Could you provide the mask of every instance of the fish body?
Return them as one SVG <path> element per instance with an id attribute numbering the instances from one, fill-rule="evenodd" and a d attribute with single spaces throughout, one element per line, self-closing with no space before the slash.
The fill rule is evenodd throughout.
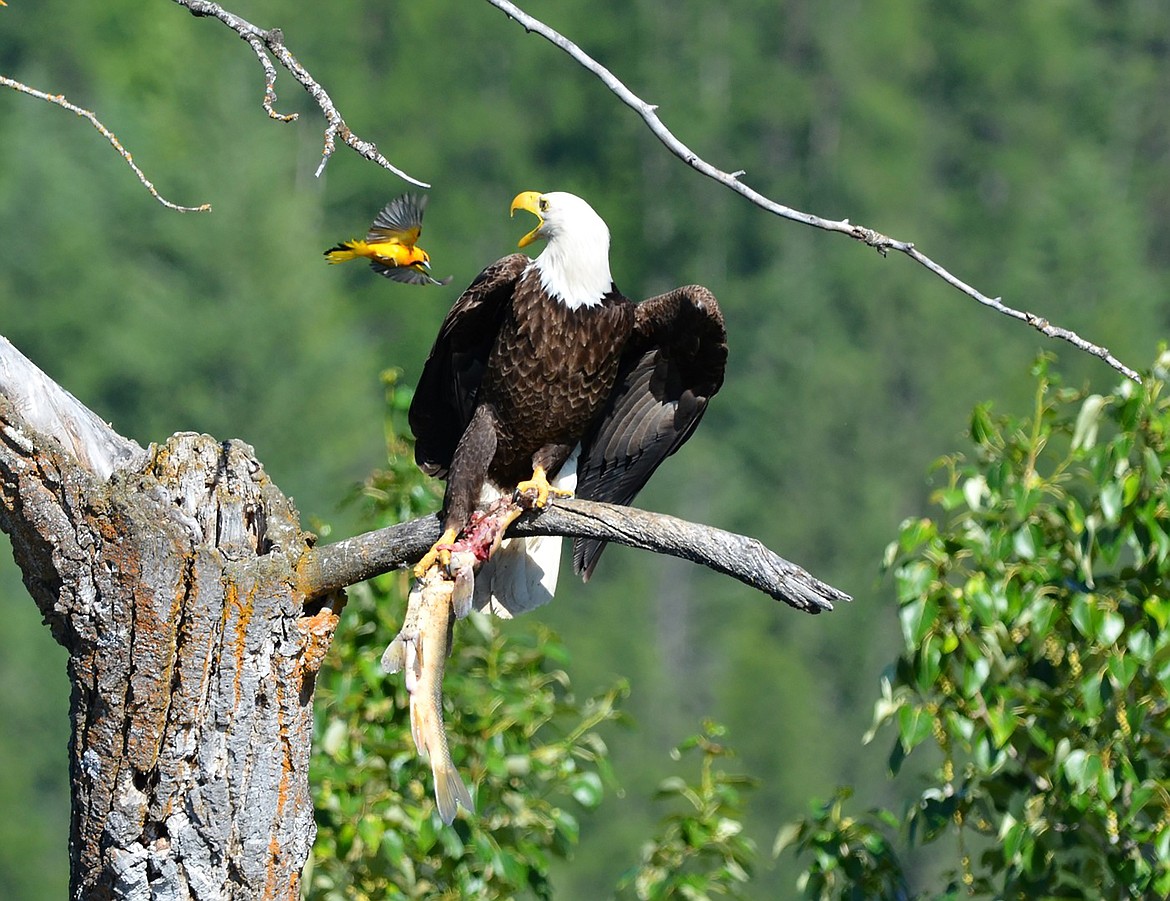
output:
<path id="1" fill-rule="evenodd" d="M 452 762 L 446 737 L 442 709 L 442 679 L 450 646 L 452 619 L 452 582 L 429 578 L 417 582 L 410 595 L 407 613 L 402 630 L 387 649 L 382 661 L 383 669 L 388 672 L 405 671 L 405 682 L 410 695 L 410 717 L 412 737 L 419 754 L 426 755 L 431 764 L 437 808 L 444 823 L 449 824 L 454 820 L 458 804 L 474 814 L 474 803 L 466 786 Z"/>

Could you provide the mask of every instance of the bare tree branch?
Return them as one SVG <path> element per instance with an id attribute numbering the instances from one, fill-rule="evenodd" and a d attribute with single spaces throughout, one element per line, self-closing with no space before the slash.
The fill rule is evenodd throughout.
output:
<path id="1" fill-rule="evenodd" d="M 507 536 L 551 535 L 595 538 L 690 560 L 730 576 L 795 608 L 813 614 L 833 609 L 833 603 L 851 600 L 849 595 L 817 579 L 798 566 L 778 556 L 755 539 L 665 515 L 622 506 L 576 499 L 551 501 L 544 510 L 524 515 L 509 528 Z M 304 556 L 298 570 L 301 591 L 309 598 L 322 595 L 417 561 L 440 536 L 442 530 L 437 516 L 431 515 L 314 549 Z"/>
<path id="2" fill-rule="evenodd" d="M 280 114 L 274 110 L 276 70 L 269 53 L 301 84 L 321 109 L 327 121 L 322 159 L 315 174 L 319 177 L 336 148 L 337 138 L 357 153 L 416 186 L 429 189 L 429 184 L 407 174 L 388 161 L 379 151 L 374 143 L 361 139 L 350 130 L 327 92 L 300 63 L 285 45 L 282 31 L 278 28 L 264 30 L 208 0 L 173 0 L 197 17 L 214 17 L 235 32 L 253 48 L 265 72 L 265 89 L 264 108 L 270 117 L 279 121 L 290 122 L 297 118 L 297 114 Z"/>
<path id="3" fill-rule="evenodd" d="M 0 75 L 0 84 L 41 100 L 57 105 L 87 119 L 110 143 L 132 169 L 140 181 L 157 201 L 169 209 L 181 212 L 204 212 L 212 210 L 208 202 L 195 207 L 181 206 L 163 198 L 154 185 L 134 162 L 132 156 L 122 145 L 114 134 L 90 111 L 72 104 L 62 94 L 51 94 L 40 91 L 8 77 Z"/>
<path id="4" fill-rule="evenodd" d="M 1142 383 L 1138 373 L 1118 360 L 1108 349 L 1090 342 L 1070 330 L 1054 326 L 1043 317 L 1005 305 L 1000 298 L 987 297 L 917 250 L 913 243 L 894 239 L 867 227 L 852 224 L 848 219 L 837 221 L 829 220 L 782 205 L 759 193 L 739 180 L 745 171 L 725 172 L 708 163 L 678 139 L 663 123 L 656 113 L 657 106 L 646 102 L 636 95 L 607 68 L 593 59 L 572 41 L 507 0 L 486 0 L 530 32 L 535 32 L 565 52 L 583 67 L 598 77 L 607 88 L 642 118 L 651 131 L 671 152 L 696 170 L 741 195 L 759 207 L 778 216 L 827 231 L 842 233 L 873 247 L 884 256 L 892 249 L 903 253 L 960 291 L 982 304 L 1030 325 L 1047 337 L 1064 340 L 1080 350 L 1098 357 L 1131 380 Z"/>

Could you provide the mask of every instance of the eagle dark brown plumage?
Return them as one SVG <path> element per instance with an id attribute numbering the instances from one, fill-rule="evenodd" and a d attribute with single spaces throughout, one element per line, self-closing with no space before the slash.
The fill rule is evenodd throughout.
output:
<path id="1" fill-rule="evenodd" d="M 533 261 L 518 252 L 485 268 L 455 303 L 442 324 L 410 406 L 409 422 L 416 439 L 416 461 L 426 472 L 447 480 L 443 516 L 447 537 L 463 529 L 479 501 L 485 482 L 506 493 L 539 469 L 555 478 L 576 447 L 576 496 L 628 505 L 661 462 L 691 436 L 723 379 L 727 350 L 723 318 L 714 296 L 705 288 L 690 285 L 634 305 L 613 284 L 608 262 L 609 230 L 587 203 L 569 193 L 519 194 L 512 206 L 534 212 L 541 222 L 520 244 L 547 237 L 546 250 Z M 601 542 L 577 539 L 574 548 L 574 569 L 588 580 L 605 545 Z"/>

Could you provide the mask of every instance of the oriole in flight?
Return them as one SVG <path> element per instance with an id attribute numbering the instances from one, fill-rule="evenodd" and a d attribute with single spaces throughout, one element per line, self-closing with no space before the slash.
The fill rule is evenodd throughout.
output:
<path id="1" fill-rule="evenodd" d="M 438 281 L 430 275 L 429 255 L 416 243 L 420 237 L 423 214 L 427 200 L 426 196 L 404 194 L 394 199 L 378 214 L 364 240 L 357 239 L 343 242 L 324 252 L 328 262 L 334 264 L 346 262 L 360 257 L 369 258 L 371 269 L 387 278 L 410 284 L 446 285 L 452 280 L 452 275 Z"/>

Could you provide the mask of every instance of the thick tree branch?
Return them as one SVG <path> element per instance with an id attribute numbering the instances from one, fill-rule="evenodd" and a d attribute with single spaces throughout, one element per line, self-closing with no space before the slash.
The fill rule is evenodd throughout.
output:
<path id="1" fill-rule="evenodd" d="M 1086 340 L 1073 331 L 1052 325 L 1043 317 L 1007 306 L 1000 298 L 990 298 L 961 280 L 918 250 L 913 243 L 894 239 L 869 228 L 853 224 L 848 219 L 835 221 L 799 211 L 772 200 L 741 182 L 743 171 L 725 172 L 708 163 L 678 139 L 663 123 L 656 113 L 657 106 L 646 102 L 636 95 L 608 69 L 586 54 L 578 45 L 507 0 L 486 0 L 530 32 L 535 32 L 565 52 L 583 67 L 598 77 L 607 88 L 642 118 L 651 131 L 671 152 L 696 170 L 741 195 L 757 206 L 778 216 L 820 229 L 845 234 L 874 248 L 884 256 L 892 249 L 903 253 L 960 291 L 982 304 L 1028 324 L 1047 337 L 1066 341 L 1078 349 L 1098 357 L 1131 380 L 1140 384 L 1141 379 L 1137 372 L 1120 361 L 1107 349 Z"/>
<path id="2" fill-rule="evenodd" d="M 669 516 L 616 505 L 580 500 L 554 500 L 543 511 L 527 514 L 510 527 L 508 536 L 552 535 L 596 538 L 687 559 L 733 577 L 797 609 L 813 614 L 832 609 L 835 602 L 850 600 L 850 596 L 818 580 L 798 566 L 778 556 L 755 539 Z M 442 534 L 438 516 L 429 516 L 314 549 L 306 554 L 299 569 L 302 592 L 308 597 L 322 595 L 417 561 Z"/>
<path id="3" fill-rule="evenodd" d="M 197 17 L 214 17 L 234 31 L 251 46 L 265 72 L 265 89 L 264 108 L 270 117 L 285 122 L 295 121 L 297 114 L 280 114 L 274 110 L 276 70 L 269 53 L 301 84 L 323 112 L 327 122 L 322 159 L 316 172 L 319 177 L 336 148 L 336 141 L 339 136 L 343 143 L 364 157 L 416 186 L 426 188 L 430 185 L 407 174 L 388 161 L 380 152 L 374 143 L 361 139 L 350 130 L 327 92 L 307 71 L 285 45 L 282 31 L 278 28 L 264 30 L 208 0 L 173 0 Z"/>
<path id="4" fill-rule="evenodd" d="M 98 132 L 102 134 L 123 158 L 143 185 L 156 200 L 167 208 L 181 212 L 206 212 L 211 210 L 211 206 L 208 202 L 195 207 L 182 206 L 165 199 L 134 161 L 132 156 L 122 145 L 115 135 L 90 111 L 72 104 L 62 94 L 51 94 L 37 90 L 13 79 L 0 75 L 0 84 L 33 97 L 62 107 L 88 120 Z"/>

